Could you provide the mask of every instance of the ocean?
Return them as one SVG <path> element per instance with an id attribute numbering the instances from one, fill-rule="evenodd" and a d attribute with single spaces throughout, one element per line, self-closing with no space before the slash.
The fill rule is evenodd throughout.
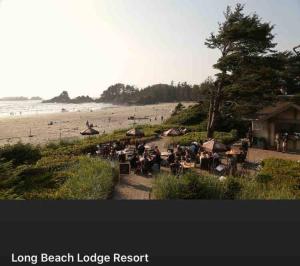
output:
<path id="1" fill-rule="evenodd" d="M 79 112 L 99 110 L 108 107 L 112 106 L 112 105 L 100 103 L 90 103 L 74 104 L 52 103 L 43 103 L 39 100 L 27 100 L 25 101 L 0 101 L 0 117 L 10 117 L 34 115 L 41 114 L 45 114 L 65 112 Z"/>

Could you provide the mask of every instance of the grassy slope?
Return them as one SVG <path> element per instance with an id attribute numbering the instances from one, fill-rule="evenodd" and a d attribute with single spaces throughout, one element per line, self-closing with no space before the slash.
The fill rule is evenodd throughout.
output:
<path id="1" fill-rule="evenodd" d="M 107 142 L 126 139 L 125 134 L 126 130 L 120 130 L 110 134 L 69 142 L 51 143 L 44 147 L 36 147 L 29 145 L 20 144 L 2 147 L 0 151 L 0 199 L 101 199 L 109 197 L 112 191 L 112 183 L 115 179 L 117 170 L 113 168 L 106 162 L 96 159 L 81 157 L 96 151 L 96 145 Z M 150 127 L 145 130 L 146 135 L 140 141 L 147 141 L 155 138 L 155 128 Z M 31 155 L 35 155 L 33 160 Z M 20 154 L 23 156 L 16 156 Z"/>

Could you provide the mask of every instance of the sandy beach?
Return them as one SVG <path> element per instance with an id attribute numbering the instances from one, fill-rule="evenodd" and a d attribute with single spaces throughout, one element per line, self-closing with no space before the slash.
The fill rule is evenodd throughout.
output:
<path id="1" fill-rule="evenodd" d="M 23 116 L 4 118 L 0 118 L 0 145 L 11 144 L 21 141 L 24 143 L 43 144 L 61 139 L 71 139 L 81 137 L 80 132 L 86 128 L 86 122 L 87 120 L 94 125 L 96 130 L 98 130 L 101 135 L 104 131 L 107 133 L 120 128 L 128 128 L 133 126 L 133 121 L 127 118 L 134 115 L 137 117 L 148 117 L 152 119 L 144 120 L 136 120 L 137 124 L 157 124 L 161 123 L 161 116 L 168 118 L 175 107 L 177 103 L 164 103 L 166 104 L 161 104 L 141 106 L 122 106 L 108 107 L 98 111 L 90 112 L 72 112 L 49 114 L 45 114 L 29 116 Z M 54 125 L 48 125 L 52 121 Z M 156 116 L 158 120 L 154 120 Z M 28 137 L 31 133 L 32 137 Z"/>

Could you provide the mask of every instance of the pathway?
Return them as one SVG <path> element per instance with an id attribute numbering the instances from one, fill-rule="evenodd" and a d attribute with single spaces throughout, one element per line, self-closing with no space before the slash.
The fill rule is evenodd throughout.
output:
<path id="1" fill-rule="evenodd" d="M 300 161 L 300 154 L 286 153 L 279 152 L 270 150 L 264 150 L 260 149 L 250 148 L 249 150 L 248 157 L 247 159 L 251 162 L 259 162 L 265 159 L 270 158 L 276 158 L 280 159 L 293 160 Z"/>
<path id="2" fill-rule="evenodd" d="M 149 200 L 150 198 L 150 193 L 152 188 L 152 184 L 153 178 L 151 177 L 146 177 L 137 175 L 133 173 L 129 174 L 131 175 L 121 176 L 120 181 L 115 188 L 113 200 Z"/>
<path id="3" fill-rule="evenodd" d="M 130 175 L 121 176 L 120 181 L 120 183 L 116 185 L 114 193 L 113 200 L 149 200 L 154 178 L 152 177 L 148 177 L 137 175 L 132 172 L 131 173 Z M 158 146 L 160 150 L 165 150 L 164 146 L 166 141 L 165 137 L 151 142 L 149 142 L 148 145 L 153 146 Z"/>

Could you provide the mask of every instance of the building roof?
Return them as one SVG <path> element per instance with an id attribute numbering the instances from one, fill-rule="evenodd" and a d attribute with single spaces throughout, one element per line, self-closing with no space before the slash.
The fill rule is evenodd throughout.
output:
<path id="1" fill-rule="evenodd" d="M 271 118 L 276 115 L 281 113 L 292 107 L 300 111 L 300 106 L 295 104 L 296 103 L 288 102 L 279 102 L 271 106 L 268 106 L 257 112 L 257 119 L 262 120 L 266 120 Z"/>

